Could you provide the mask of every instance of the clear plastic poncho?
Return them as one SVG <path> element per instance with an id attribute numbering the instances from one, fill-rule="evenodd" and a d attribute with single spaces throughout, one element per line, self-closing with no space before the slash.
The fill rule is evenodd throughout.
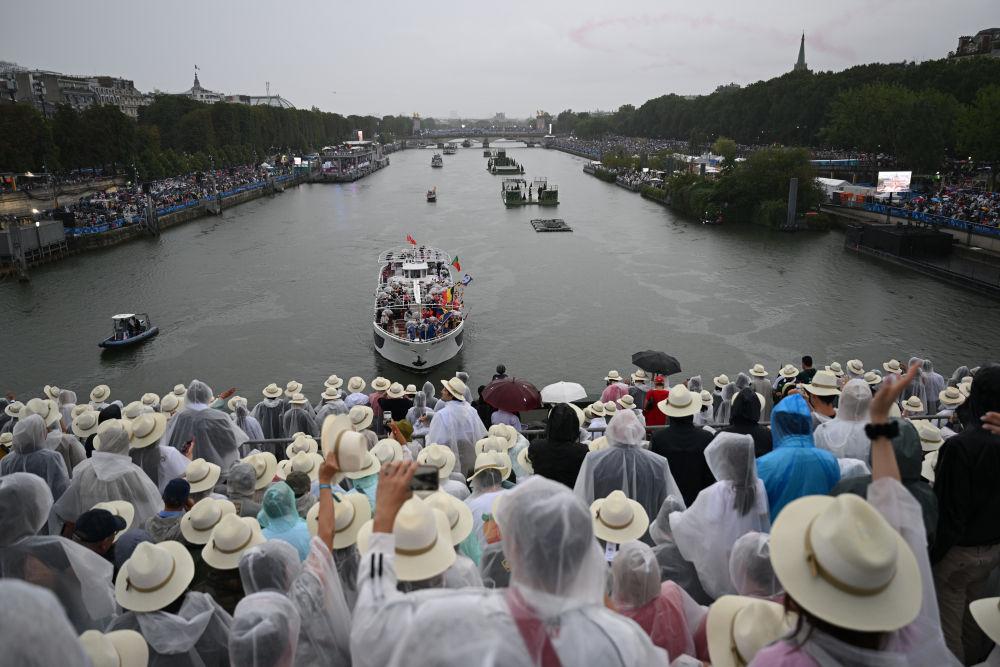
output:
<path id="1" fill-rule="evenodd" d="M 713 598 L 736 592 L 729 574 L 730 551 L 737 539 L 749 531 L 770 532 L 766 490 L 756 475 L 753 440 L 751 436 L 731 433 L 721 433 L 706 447 L 705 456 L 711 471 L 718 481 L 700 492 L 694 502 L 687 510 L 669 515 L 674 540 L 682 556 L 694 565 L 705 592 Z"/>
<path id="2" fill-rule="evenodd" d="M 231 663 L 243 667 L 290 667 L 294 665 L 301 623 L 299 613 L 292 601 L 281 593 L 270 591 L 247 595 L 237 604 L 231 625 L 229 643 L 229 655 Z"/>
<path id="3" fill-rule="evenodd" d="M 72 476 L 74 467 L 88 457 L 86 451 L 83 445 L 73 434 L 60 431 L 57 424 L 49 432 L 44 443 L 45 448 L 55 450 L 63 459 L 68 473 Z"/>
<path id="4" fill-rule="evenodd" d="M 674 582 L 661 582 L 658 562 L 651 548 L 642 542 L 632 541 L 621 545 L 611 564 L 612 591 L 611 598 L 615 608 L 622 615 L 635 621 L 650 637 L 654 644 L 666 650 L 669 658 L 674 659 L 683 654 L 694 657 L 696 653 L 694 635 L 707 610 L 696 603 Z"/>
<path id="5" fill-rule="evenodd" d="M 937 414 L 939 409 L 939 393 L 943 391 L 947 385 L 943 376 L 934 371 L 932 360 L 924 359 L 923 361 L 921 377 L 924 385 L 925 399 L 925 405 L 927 414 Z"/>
<path id="6" fill-rule="evenodd" d="M 254 407 L 251 414 L 260 424 L 265 439 L 275 439 L 283 437 L 283 428 L 281 419 L 284 408 L 283 403 L 280 398 L 265 398 Z"/>
<path id="7" fill-rule="evenodd" d="M 345 403 L 342 399 L 335 399 L 333 400 L 328 400 L 319 407 L 316 412 L 315 421 L 317 429 L 321 432 L 323 423 L 327 417 L 348 414 L 348 409 Z"/>
<path id="8" fill-rule="evenodd" d="M 242 461 L 238 461 L 230 467 L 226 480 L 226 494 L 237 508 L 237 513 L 242 517 L 252 517 L 256 518 L 260 509 L 260 504 L 257 500 L 256 493 L 256 474 L 254 468 L 249 464 Z"/>
<path id="9" fill-rule="evenodd" d="M 72 412 L 77 403 L 77 397 L 74 391 L 64 389 L 59 392 L 57 403 L 62 417 L 63 423 L 68 429 L 73 420 Z"/>
<path id="10" fill-rule="evenodd" d="M 231 418 L 238 428 L 246 434 L 249 440 L 261 440 L 265 438 L 259 421 L 251 415 L 247 407 L 244 403 L 241 402 L 236 405 L 235 411 L 232 413 Z"/>
<path id="11" fill-rule="evenodd" d="M 18 421 L 13 430 L 12 451 L 0 461 L 0 477 L 17 472 L 31 473 L 43 479 L 50 490 L 53 498 L 59 498 L 69 485 L 69 477 L 63 457 L 56 452 L 45 447 L 46 431 L 44 421 L 39 415 L 33 415 Z"/>
<path id="12" fill-rule="evenodd" d="M 775 574 L 770 558 L 769 534 L 755 531 L 744 534 L 733 545 L 730 557 L 729 567 L 730 577 L 737 595 L 771 599 L 782 593 L 783 589 Z"/>
<path id="13" fill-rule="evenodd" d="M 483 581 L 477 565 L 472 559 L 458 552 L 455 562 L 443 573 L 444 583 L 444 587 L 452 589 L 457 589 L 469 587 L 474 587 L 479 588 L 483 587 Z"/>
<path id="14" fill-rule="evenodd" d="M 224 472 L 237 460 L 240 446 L 249 438 L 224 412 L 208 407 L 206 402 L 211 399 L 211 389 L 203 383 L 196 380 L 189 386 L 184 408 L 171 419 L 161 442 L 178 450 L 183 450 L 184 445 L 193 439 L 195 444 L 192 458 L 202 458 L 221 467 Z"/>
<path id="15" fill-rule="evenodd" d="M 907 369 L 914 364 L 920 365 L 921 369 L 910 383 L 904 390 L 900 400 L 904 401 L 912 396 L 916 396 L 926 408 L 928 399 L 922 370 L 923 360 L 917 357 L 911 357 L 907 365 Z M 935 401 L 937 397 L 935 394 Z"/>
<path id="16" fill-rule="evenodd" d="M 0 478 L 0 579 L 21 579 L 50 589 L 58 598 L 75 629 L 80 633 L 89 629 L 100 629 L 115 612 L 116 606 L 112 584 L 112 564 L 83 546 L 65 538 L 54 536 L 40 536 L 36 534 L 48 518 L 52 505 L 51 493 L 42 479 L 30 473 L 17 472 Z M 8 607 L 8 600 L 3 597 L 3 608 Z"/>
<path id="17" fill-rule="evenodd" d="M 357 599 L 358 591 L 357 575 L 360 563 L 360 553 L 355 543 L 347 547 L 333 550 L 333 554 L 336 570 L 339 576 L 344 598 L 349 609 L 353 610 Z"/>
<path id="18" fill-rule="evenodd" d="M 5 664 L 18 667 L 90 667 L 92 663 L 77 639 L 78 633 L 71 624 L 57 598 L 48 589 L 16 580 L 0 580 L 0 599 L 3 603 L 0 607 L 0 644 L 3 648 L 3 659 Z"/>
<path id="19" fill-rule="evenodd" d="M 268 541 L 249 550 L 242 556 L 239 567 L 242 584 L 246 594 L 268 591 L 277 591 L 285 594 L 295 604 L 301 619 L 301 625 L 295 664 L 304 667 L 320 664 L 345 665 L 350 662 L 349 643 L 351 616 L 333 557 L 319 538 L 312 538 L 308 557 L 301 564 L 295 547 L 281 541 Z"/>
<path id="20" fill-rule="evenodd" d="M 458 469 L 464 472 L 471 471 L 475 464 L 475 442 L 487 436 L 488 432 L 479 416 L 477 411 L 467 403 L 457 400 L 444 401 L 443 406 L 436 411 L 430 425 L 426 438 L 427 442 L 449 446 L 456 455 Z"/>
<path id="21" fill-rule="evenodd" d="M 305 521 L 299 514 L 294 493 L 287 483 L 280 481 L 271 484 L 265 491 L 257 518 L 261 526 L 264 537 L 288 542 L 297 550 L 300 560 L 304 560 L 308 555 L 311 536 Z"/>
<path id="22" fill-rule="evenodd" d="M 158 488 L 141 469 L 133 463 L 129 455 L 129 434 L 121 428 L 108 428 L 101 436 L 102 449 L 94 452 L 91 458 L 84 461 L 76 467 L 68 488 L 55 504 L 52 512 L 54 521 L 50 526 L 50 531 L 56 534 L 61 523 L 75 522 L 78 516 L 100 502 L 122 500 L 131 503 L 135 511 L 133 525 L 140 526 L 164 508 Z"/>
<path id="23" fill-rule="evenodd" d="M 673 581 L 683 588 L 694 600 L 701 604 L 710 604 L 713 600 L 704 591 L 694 565 L 685 559 L 677 547 L 672 534 L 669 517 L 671 513 L 684 510 L 684 505 L 680 496 L 668 496 L 664 501 L 657 515 L 650 523 L 649 534 L 654 544 L 652 548 L 659 565 L 661 581 Z"/>
<path id="24" fill-rule="evenodd" d="M 289 438 L 295 433 L 300 432 L 315 438 L 319 436 L 319 431 L 315 417 L 311 410 L 304 407 L 290 406 L 282 416 L 282 423 L 283 433 L 282 437 Z M 282 456 L 278 456 L 279 460 L 287 458 L 282 450 Z"/>
<path id="25" fill-rule="evenodd" d="M 757 460 L 758 475 L 763 482 L 767 492 L 770 514 L 772 522 L 786 504 L 805 495 L 826 495 L 839 480 L 840 472 L 836 458 L 831 453 L 815 448 L 812 435 L 812 415 L 802 395 L 795 394 L 786 397 L 772 410 L 771 423 L 773 450 Z"/>
<path id="26" fill-rule="evenodd" d="M 127 611 L 114 619 L 106 631 L 130 629 L 142 634 L 149 648 L 149 667 L 229 665 L 229 640 L 232 617 L 208 594 L 188 590 L 177 614 L 161 611 L 139 613 Z"/>
<path id="27" fill-rule="evenodd" d="M 739 392 L 735 383 L 731 382 L 722 388 L 720 394 L 721 400 L 715 408 L 714 417 L 714 422 L 716 426 L 725 426 L 729 424 L 732 404 L 733 399 Z"/>
<path id="28" fill-rule="evenodd" d="M 872 398 L 871 390 L 865 381 L 855 379 L 850 381 L 843 387 L 836 416 L 832 420 L 821 423 L 815 430 L 813 434 L 816 448 L 828 451 L 838 459 L 847 458 L 858 459 L 866 462 L 870 460 L 870 441 L 863 429 L 869 420 L 869 408 Z"/>
<path id="29" fill-rule="evenodd" d="M 620 411 L 614 416 L 607 428 L 608 448 L 587 454 L 583 462 L 574 487 L 574 494 L 589 507 L 594 500 L 605 497 L 615 490 L 622 490 L 626 496 L 642 505 L 648 516 L 655 516 L 667 495 L 682 497 L 665 458 L 640 446 L 646 432 L 633 411 Z"/>

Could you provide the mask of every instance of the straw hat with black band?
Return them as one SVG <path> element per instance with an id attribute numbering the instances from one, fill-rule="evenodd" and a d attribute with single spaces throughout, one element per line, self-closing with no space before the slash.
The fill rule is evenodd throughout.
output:
<path id="1" fill-rule="evenodd" d="M 598 539 L 618 544 L 638 539 L 646 533 L 649 525 L 649 518 L 641 504 L 628 498 L 621 490 L 615 490 L 606 497 L 595 500 L 590 507 L 595 535 Z"/>
<path id="2" fill-rule="evenodd" d="M 194 561 L 186 546 L 176 541 L 166 541 L 156 544 L 144 541 L 138 545 L 130 558 L 122 565 L 115 582 L 115 597 L 121 608 L 135 612 L 151 612 L 163 609 L 185 593 L 194 577 Z"/>
<path id="3" fill-rule="evenodd" d="M 786 614 L 782 605 L 765 599 L 732 595 L 723 595 L 710 606 L 706 623 L 706 635 L 712 667 L 743 667 L 750 664 L 760 649 L 789 634 L 794 627 L 796 616 L 793 612 Z"/>
<path id="4" fill-rule="evenodd" d="M 362 493 L 346 493 L 334 492 L 335 500 L 339 501 L 336 506 L 333 545 L 333 549 L 344 549 L 356 543 L 358 534 L 362 526 L 372 518 L 372 512 L 370 503 L 366 495 Z M 308 529 L 313 536 L 318 535 L 318 516 L 320 504 L 315 502 L 307 513 L 306 520 Z"/>
<path id="5" fill-rule="evenodd" d="M 204 562 L 211 567 L 220 570 L 230 570 L 238 567 L 240 559 L 245 551 L 266 541 L 261 531 L 260 525 L 255 517 L 246 517 L 242 518 L 234 514 L 225 514 L 219 522 L 212 530 L 209 541 L 205 544 L 201 552 Z"/>
<path id="6" fill-rule="evenodd" d="M 440 381 L 442 385 L 453 397 L 456 400 L 464 402 L 465 400 L 465 392 L 468 390 L 466 384 L 460 379 L 456 377 L 446 379 Z"/>
<path id="7" fill-rule="evenodd" d="M 269 383 L 262 391 L 263 396 L 268 399 L 273 399 L 278 398 L 282 395 L 282 391 L 280 387 L 275 383 Z"/>
<path id="8" fill-rule="evenodd" d="M 428 579 L 442 573 L 455 562 L 456 557 L 447 516 L 418 497 L 411 497 L 402 506 L 396 516 L 393 527 L 393 534 L 395 538 L 395 566 L 397 577 L 400 581 L 418 581 Z M 364 554 L 368 550 L 373 524 L 370 520 L 362 526 L 357 541 L 359 550 Z"/>
<path id="9" fill-rule="evenodd" d="M 182 478 L 189 482 L 191 493 L 198 493 L 212 489 L 217 483 L 221 474 L 221 467 L 202 458 L 193 459 L 188 465 Z"/>
<path id="10" fill-rule="evenodd" d="M 355 431 L 360 431 L 366 429 L 372 424 L 374 417 L 374 412 L 371 407 L 364 405 L 355 405 L 350 408 L 348 415 Z"/>
<path id="11" fill-rule="evenodd" d="M 840 394 L 839 384 L 834 373 L 830 371 L 823 370 L 815 373 L 811 382 L 801 386 L 809 393 L 816 396 L 834 396 Z"/>
<path id="12" fill-rule="evenodd" d="M 691 416 L 701 411 L 702 403 L 700 394 L 694 394 L 689 390 L 682 383 L 672 388 L 667 398 L 658 402 L 657 406 L 659 410 L 669 417 L 684 417 Z"/>
<path id="13" fill-rule="evenodd" d="M 133 630 L 121 630 L 104 633 L 97 630 L 89 630 L 80 635 L 79 641 L 94 667 L 147 667 L 149 659 L 149 649 L 143 635 Z"/>
<path id="14" fill-rule="evenodd" d="M 207 497 L 198 501 L 189 511 L 185 512 L 180 522 L 181 532 L 185 540 L 194 545 L 204 545 L 209 541 L 212 531 L 225 515 L 237 513 L 236 506 L 230 501 L 211 497 Z"/>
<path id="15" fill-rule="evenodd" d="M 338 390 L 345 382 L 335 374 L 328 377 L 328 379 L 324 382 L 324 386 L 329 389 Z"/>
<path id="16" fill-rule="evenodd" d="M 448 520 L 452 545 L 457 546 L 469 536 L 474 524 L 471 510 L 467 504 L 448 493 L 439 490 L 423 498 L 426 503 L 445 514 Z"/>
<path id="17" fill-rule="evenodd" d="M 417 462 L 421 465 L 432 465 L 438 469 L 439 479 L 448 479 L 455 467 L 456 461 L 456 456 L 450 447 L 433 443 L 423 448 L 417 455 Z"/>
<path id="18" fill-rule="evenodd" d="M 270 452 L 255 452 L 242 459 L 242 461 L 249 464 L 254 470 L 256 480 L 255 485 L 255 490 L 260 490 L 268 486 L 273 480 L 277 470 L 277 460 L 274 454 Z"/>

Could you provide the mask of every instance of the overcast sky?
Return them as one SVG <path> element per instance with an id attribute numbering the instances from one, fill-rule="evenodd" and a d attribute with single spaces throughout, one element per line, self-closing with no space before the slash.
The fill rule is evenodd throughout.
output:
<path id="1" fill-rule="evenodd" d="M 858 63 L 918 61 L 943 57 L 956 46 L 958 36 L 1000 24 L 997 0 L 841 0 L 834 2 L 771 0 L 628 0 L 444 1 L 239 0 L 101 0 L 93 3 L 76 0 L 4 0 L 0 23 L 0 60 L 73 74 L 110 74 L 132 79 L 141 91 L 181 92 L 190 87 L 196 63 L 203 87 L 225 93 L 264 94 L 265 83 L 296 105 L 346 113 L 485 117 L 501 111 L 512 117 L 532 116 L 535 111 L 611 109 L 667 93 L 700 94 L 727 82 L 748 83 L 787 72 L 796 59 L 801 31 L 806 31 L 806 59 L 812 70 L 840 70 Z"/>

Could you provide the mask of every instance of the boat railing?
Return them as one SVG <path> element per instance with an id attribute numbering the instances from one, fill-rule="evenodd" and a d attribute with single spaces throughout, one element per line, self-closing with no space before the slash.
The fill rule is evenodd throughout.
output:
<path id="1" fill-rule="evenodd" d="M 450 265 L 452 257 L 440 249 L 428 246 L 418 247 L 411 246 L 387 251 L 379 255 L 378 262 L 381 264 L 391 261 L 405 261 L 409 260 L 426 261 L 442 261 L 446 262 Z"/>
<path id="2" fill-rule="evenodd" d="M 446 329 L 439 333 L 437 333 L 432 337 L 419 338 L 419 335 L 415 338 L 411 340 L 408 336 L 400 336 L 394 331 L 390 331 L 386 329 L 377 321 L 374 322 L 380 333 L 394 340 L 402 343 L 425 342 L 432 341 L 445 338 L 455 334 L 464 327 L 465 321 L 463 317 L 457 325 L 450 329 Z"/>

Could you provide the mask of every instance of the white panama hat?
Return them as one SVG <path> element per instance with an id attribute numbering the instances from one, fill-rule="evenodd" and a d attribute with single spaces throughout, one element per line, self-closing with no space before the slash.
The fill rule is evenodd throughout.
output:
<path id="1" fill-rule="evenodd" d="M 635 409 L 636 406 L 634 397 L 629 394 L 624 394 L 618 399 L 617 403 L 620 408 L 624 410 L 630 410 Z"/>
<path id="2" fill-rule="evenodd" d="M 505 453 L 511 449 L 510 445 L 507 439 L 501 436 L 488 436 L 477 441 L 474 446 L 475 453 L 478 455 L 488 451 L 493 451 Z"/>
<path id="3" fill-rule="evenodd" d="M 604 407 L 604 403 L 598 401 L 588 406 L 588 408 L 594 417 L 603 417 L 605 414 Z"/>
<path id="4" fill-rule="evenodd" d="M 938 450 L 934 450 L 925 455 L 922 462 L 921 472 L 921 476 L 933 485 L 935 478 L 935 472 L 938 456 Z"/>
<path id="5" fill-rule="evenodd" d="M 135 612 L 153 612 L 168 606 L 185 592 L 193 579 L 195 569 L 193 559 L 186 546 L 176 541 L 165 541 L 159 543 L 143 542 L 138 545 L 130 558 L 122 565 L 115 582 L 115 597 L 121 608 Z"/>
<path id="6" fill-rule="evenodd" d="M 290 397 L 289 402 L 291 405 L 302 406 L 307 403 L 307 399 L 303 394 L 299 393 L 295 393 Z"/>
<path id="7" fill-rule="evenodd" d="M 154 393 L 148 392 L 143 394 L 140 400 L 145 405 L 149 407 L 155 408 L 159 406 L 160 402 L 160 397 Z"/>
<path id="8" fill-rule="evenodd" d="M 89 630 L 80 635 L 79 641 L 94 667 L 147 667 L 149 658 L 149 649 L 145 640 L 141 634 L 133 630 L 121 630 L 104 633 L 97 630 Z"/>
<path id="9" fill-rule="evenodd" d="M 811 382 L 803 385 L 804 389 L 811 394 L 818 396 L 832 396 L 840 394 L 839 384 L 836 376 L 833 372 L 823 370 L 815 373 Z"/>
<path id="10" fill-rule="evenodd" d="M 865 369 L 862 361 L 858 359 L 851 359 L 846 364 L 846 370 L 854 375 L 861 376 L 865 373 Z"/>
<path id="11" fill-rule="evenodd" d="M 374 417 L 374 412 L 371 407 L 364 405 L 356 405 L 351 407 L 348 413 L 353 429 L 359 431 L 366 429 L 372 424 Z"/>
<path id="12" fill-rule="evenodd" d="M 621 490 L 614 490 L 605 498 L 598 498 L 591 504 L 590 508 L 595 536 L 603 541 L 619 544 L 633 540 L 637 540 L 645 534 L 649 525 L 649 518 L 641 504 L 628 498 Z"/>
<path id="13" fill-rule="evenodd" d="M 119 429 L 123 431 L 130 440 L 131 436 L 131 423 L 125 420 L 114 419 L 110 419 L 99 424 L 95 436 L 93 443 L 94 449 L 99 451 L 103 448 L 102 435 L 112 429 Z"/>
<path id="14" fill-rule="evenodd" d="M 465 400 L 465 392 L 468 390 L 466 384 L 460 379 L 456 377 L 453 377 L 446 380 L 441 380 L 441 383 L 455 399 L 464 402 Z"/>
<path id="15" fill-rule="evenodd" d="M 328 377 L 324 384 L 325 388 L 333 389 L 335 390 L 340 388 L 344 383 L 343 379 L 338 376 L 334 374 Z"/>
<path id="16" fill-rule="evenodd" d="M 520 466 L 530 475 L 534 474 L 533 465 L 530 460 L 529 455 L 529 447 L 524 447 L 516 454 L 516 459 Z"/>
<path id="17" fill-rule="evenodd" d="M 706 634 L 712 667 L 742 667 L 749 664 L 760 649 L 790 633 L 794 626 L 795 613 L 786 614 L 782 604 L 758 598 L 732 595 L 723 595 L 710 606 L 706 624 Z"/>
<path id="18" fill-rule="evenodd" d="M 634 382 L 645 382 L 650 379 L 649 375 L 642 369 L 639 369 L 630 375 Z"/>
<path id="19" fill-rule="evenodd" d="M 122 418 L 131 421 L 136 419 L 141 415 L 147 412 L 147 406 L 140 401 L 132 401 L 125 406 L 122 410 Z"/>
<path id="20" fill-rule="evenodd" d="M 486 470 L 492 469 L 500 472 L 503 480 L 509 479 L 512 469 L 510 459 L 506 452 L 488 450 L 476 456 L 473 473 L 466 479 L 470 482 L 477 476 Z"/>
<path id="21" fill-rule="evenodd" d="M 208 462 L 203 458 L 196 458 L 188 464 L 184 473 L 183 478 L 190 484 L 190 493 L 198 493 L 212 489 L 217 483 L 221 474 L 221 467 L 216 464 Z"/>
<path id="22" fill-rule="evenodd" d="M 707 390 L 702 390 L 700 393 L 701 403 L 702 407 L 712 407 L 714 403 L 714 398 L 711 392 Z"/>
<path id="23" fill-rule="evenodd" d="M 351 393 L 359 393 L 363 391 L 366 387 L 366 383 L 362 377 L 355 376 L 350 378 L 347 384 L 347 390 Z"/>
<path id="24" fill-rule="evenodd" d="M 340 390 L 335 388 L 326 387 L 321 394 L 321 398 L 325 400 L 335 400 L 341 398 L 342 394 Z"/>
<path id="25" fill-rule="evenodd" d="M 162 397 L 159 404 L 161 413 L 171 416 L 181 407 L 180 402 L 174 394 L 168 393 Z"/>
<path id="26" fill-rule="evenodd" d="M 361 464 L 359 468 L 350 472 L 344 471 L 344 475 L 351 479 L 358 479 L 378 473 L 381 469 L 381 462 L 371 451 L 365 450 L 361 457 Z"/>
<path id="27" fill-rule="evenodd" d="M 843 368 L 839 362 L 833 361 L 835 362 L 831 362 L 828 368 L 830 370 L 839 378 L 845 374 Z"/>
<path id="28" fill-rule="evenodd" d="M 147 447 L 157 442 L 164 435 L 167 424 L 167 416 L 162 413 L 145 413 L 131 421 L 131 430 L 130 447 L 134 449 L 138 449 Z"/>
<path id="29" fill-rule="evenodd" d="M 280 397 L 282 394 L 282 389 L 275 383 L 269 383 L 262 391 L 262 395 L 266 398 L 272 399 Z"/>
<path id="30" fill-rule="evenodd" d="M 965 402 L 966 398 L 959 388 L 955 387 L 947 387 L 938 394 L 939 402 L 944 405 L 950 408 L 954 408 L 960 406 Z"/>
<path id="31" fill-rule="evenodd" d="M 891 359 L 887 362 L 883 362 L 882 366 L 885 372 L 892 373 L 900 374 L 904 372 L 904 370 L 901 364 L 897 359 Z"/>
<path id="32" fill-rule="evenodd" d="M 440 490 L 422 498 L 425 502 L 435 509 L 439 510 L 447 517 L 450 531 L 450 535 L 453 546 L 457 546 L 470 535 L 474 524 L 471 510 L 467 504 L 448 493 Z"/>
<path id="33" fill-rule="evenodd" d="M 617 411 L 617 404 L 613 401 L 608 401 L 603 404 L 604 413 L 605 417 L 609 419 L 614 416 Z"/>
<path id="34" fill-rule="evenodd" d="M 763 365 L 759 363 L 755 363 L 753 367 L 749 369 L 750 375 L 758 377 L 767 377 L 768 373 Z"/>
<path id="35" fill-rule="evenodd" d="M 587 443 L 589 452 L 600 451 L 606 449 L 610 446 L 606 436 L 601 436 L 601 437 L 593 439 Z"/>
<path id="36" fill-rule="evenodd" d="M 678 384 L 671 389 L 667 398 L 658 402 L 657 406 L 660 411 L 669 417 L 684 417 L 691 416 L 701 411 L 702 403 L 700 394 L 695 395 L 682 384 Z"/>
<path id="37" fill-rule="evenodd" d="M 47 398 L 57 402 L 61 390 L 58 386 L 52 385 L 45 385 L 43 388 L 43 393 Z"/>
<path id="38" fill-rule="evenodd" d="M 71 417 L 74 418 L 78 416 L 84 412 L 90 411 L 94 411 L 93 407 L 88 403 L 80 403 L 73 406 L 71 410 Z"/>
<path id="39" fill-rule="evenodd" d="M 940 430 L 929 421 L 925 420 L 915 420 L 911 422 L 916 429 L 920 439 L 922 449 L 925 453 L 938 450 L 944 443 L 944 439 Z"/>
<path id="40" fill-rule="evenodd" d="M 238 405 L 242 404 L 244 407 L 248 405 L 247 399 L 241 396 L 235 395 L 227 401 L 227 406 L 231 412 L 235 413 Z"/>
<path id="41" fill-rule="evenodd" d="M 969 606 L 969 611 L 980 628 L 994 643 L 1000 643 L 1000 597 L 990 597 L 973 601 Z"/>
<path id="42" fill-rule="evenodd" d="M 923 414 L 925 407 L 920 398 L 914 395 L 906 399 L 901 405 L 901 409 L 908 412 L 916 414 Z"/>
<path id="43" fill-rule="evenodd" d="M 4 409 L 5 414 L 10 417 L 15 418 L 20 418 L 20 413 L 25 407 L 23 403 L 15 400 L 10 402 Z"/>
<path id="44" fill-rule="evenodd" d="M 399 581 L 417 581 L 427 579 L 442 573 L 456 561 L 456 554 L 451 538 L 451 532 L 446 515 L 417 497 L 411 497 L 402 505 L 394 521 L 393 532 L 395 539 L 395 567 Z M 363 553 L 367 552 L 373 524 L 370 520 L 362 526 L 358 536 L 358 548 Z"/>
<path id="45" fill-rule="evenodd" d="M 287 398 L 292 398 L 296 394 L 301 393 L 303 386 L 301 383 L 295 380 L 291 380 L 286 383 L 284 394 Z"/>
<path id="46" fill-rule="evenodd" d="M 387 438 L 379 440 L 370 451 L 379 461 L 380 467 L 393 462 L 399 462 L 403 461 L 404 455 L 403 449 L 399 442 L 392 438 Z"/>
<path id="47" fill-rule="evenodd" d="M 884 380 L 879 374 L 874 371 L 867 371 L 863 377 L 864 381 L 871 386 L 879 384 Z"/>
<path id="48" fill-rule="evenodd" d="M 85 439 L 91 435 L 96 433 L 99 426 L 99 415 L 96 411 L 90 410 L 86 410 L 74 418 L 71 427 L 72 432 L 78 437 Z"/>
<path id="49" fill-rule="evenodd" d="M 358 534 L 362 526 L 372 518 L 372 511 L 370 502 L 364 493 L 356 492 L 347 493 L 335 492 L 333 496 L 341 501 L 336 504 L 333 549 L 344 549 L 356 543 Z M 314 537 L 318 534 L 318 517 L 320 504 L 316 502 L 308 511 L 306 517 L 307 528 Z"/>
<path id="50" fill-rule="evenodd" d="M 333 453 L 341 473 L 347 474 L 358 470 L 366 464 L 367 460 L 368 446 L 366 437 L 352 428 L 351 421 L 348 415 L 339 415 L 334 417 L 328 417 L 324 422 L 321 438 L 321 446 L 324 457 Z"/>
<path id="51" fill-rule="evenodd" d="M 286 479 L 291 472 L 301 472 L 306 474 L 312 482 L 317 480 L 320 468 L 324 461 L 323 457 L 316 453 L 302 452 L 297 452 L 292 458 L 283 460 L 277 464 L 276 475 L 282 480 Z"/>
<path id="52" fill-rule="evenodd" d="M 852 493 L 833 497 L 812 495 L 799 498 L 785 506 L 774 522 L 771 533 L 771 561 L 777 577 L 787 593 L 802 608 L 822 620 L 844 629 L 868 632 L 890 632 L 909 624 L 916 618 L 921 606 L 921 576 L 915 556 L 906 542 L 870 504 Z"/>
<path id="53" fill-rule="evenodd" d="M 780 369 L 779 374 L 780 375 L 785 378 L 793 378 L 797 376 L 799 372 L 798 368 L 791 364 L 787 364 Z"/>
<path id="54" fill-rule="evenodd" d="M 371 388 L 377 392 L 382 391 L 382 392 L 386 391 L 390 389 L 392 383 L 386 378 L 379 376 L 372 380 L 371 384 Z"/>
<path id="55" fill-rule="evenodd" d="M 180 399 L 183 400 L 186 395 L 186 388 L 184 384 L 177 384 L 172 388 L 172 393 Z"/>
<path id="56" fill-rule="evenodd" d="M 90 393 L 90 400 L 95 403 L 105 403 L 110 397 L 111 394 L 109 386 L 101 383 L 93 388 Z"/>
<path id="57" fill-rule="evenodd" d="M 6 432 L 4 433 L 0 433 L 0 445 L 8 450 L 12 448 L 13 436 L 11 432 Z"/>
<path id="58" fill-rule="evenodd" d="M 219 522 L 212 530 L 209 540 L 202 549 L 202 557 L 205 563 L 211 567 L 220 570 L 230 570 L 238 567 L 240 559 L 245 551 L 267 540 L 262 534 L 260 525 L 255 517 L 248 517 L 242 518 L 234 514 L 225 514 Z"/>
<path id="59" fill-rule="evenodd" d="M 55 401 L 50 399 L 32 398 L 25 404 L 26 416 L 37 415 L 43 419 L 47 428 L 50 428 L 58 422 L 61 418 L 61 413 Z"/>
<path id="60" fill-rule="evenodd" d="M 619 382 L 623 379 L 618 370 L 610 370 L 607 375 L 604 379 L 607 381 L 615 381 Z"/>
<path id="61" fill-rule="evenodd" d="M 398 383 L 392 383 L 389 387 L 387 391 L 386 396 L 391 399 L 402 398 L 406 395 L 405 390 L 402 384 Z"/>
<path id="62" fill-rule="evenodd" d="M 508 424 L 493 424 L 488 430 L 489 436 L 498 437 L 502 437 L 507 441 L 508 449 L 514 447 L 517 443 L 519 439 L 519 433 L 514 427 Z"/>
<path id="63" fill-rule="evenodd" d="M 237 514 L 236 507 L 231 501 L 212 497 L 207 497 L 198 501 L 189 511 L 185 512 L 180 522 L 181 532 L 185 540 L 194 545 L 205 545 L 209 540 L 213 529 L 222 519 L 227 514 Z"/>
<path id="64" fill-rule="evenodd" d="M 454 469 L 456 462 L 456 457 L 454 452 L 447 446 L 433 443 L 424 447 L 417 455 L 417 462 L 421 465 L 430 465 L 438 468 L 439 479 L 448 479 Z"/>
<path id="65" fill-rule="evenodd" d="M 408 384 L 405 388 L 404 393 L 408 396 L 415 396 L 418 391 L 417 387 L 413 384 Z"/>
<path id="66" fill-rule="evenodd" d="M 114 500 L 97 503 L 90 509 L 101 509 L 107 511 L 115 516 L 121 517 L 125 522 L 125 528 L 115 533 L 114 540 L 116 542 L 127 531 L 131 528 L 135 515 L 135 510 L 133 504 L 127 501 L 121 500 Z"/>
<path id="67" fill-rule="evenodd" d="M 267 487 L 273 480 L 277 470 L 277 460 L 274 454 L 270 452 L 255 452 L 243 458 L 242 461 L 250 465 L 254 469 L 255 479 L 255 489 L 260 490 Z"/>
<path id="68" fill-rule="evenodd" d="M 730 380 L 726 374 L 722 374 L 713 378 L 713 383 L 717 388 L 721 389 L 730 383 Z"/>
<path id="69" fill-rule="evenodd" d="M 299 452 L 305 452 L 315 454 L 319 452 L 319 446 L 315 439 L 309 436 L 303 434 L 295 438 L 286 448 L 285 453 L 289 459 Z"/>

